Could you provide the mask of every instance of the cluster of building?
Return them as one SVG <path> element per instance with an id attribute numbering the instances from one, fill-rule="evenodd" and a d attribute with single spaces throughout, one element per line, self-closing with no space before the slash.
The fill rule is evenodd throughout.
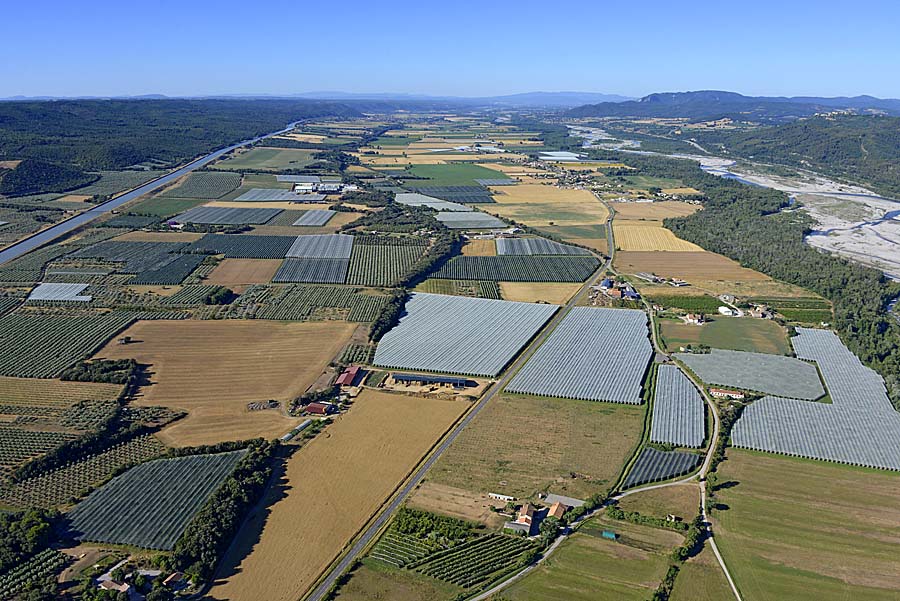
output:
<path id="1" fill-rule="evenodd" d="M 624 300 L 637 301 L 641 299 L 641 295 L 628 283 L 618 282 L 611 278 L 604 278 L 598 286 L 591 286 L 592 297 L 595 297 L 597 293 L 601 293 L 610 298 Z"/>
<path id="2" fill-rule="evenodd" d="M 154 581 L 162 577 L 162 571 L 153 569 L 135 569 L 114 577 L 113 574 L 124 569 L 129 560 L 125 558 L 95 580 L 96 585 L 98 589 L 115 593 L 124 594 L 129 600 L 140 601 L 146 596 L 139 590 L 138 585 L 146 587 L 151 586 Z M 166 576 L 162 581 L 162 585 L 172 591 L 179 591 L 184 589 L 189 585 L 189 581 L 182 572 L 176 571 Z M 141 579 L 147 585 L 141 585 Z"/>
<path id="3" fill-rule="evenodd" d="M 650 283 L 659 284 L 666 283 L 674 287 L 685 287 L 691 285 L 683 279 L 677 278 L 663 278 L 651 273 L 642 272 L 634 274 L 639 278 Z"/>
<path id="4" fill-rule="evenodd" d="M 354 184 L 348 184 L 337 181 L 322 181 L 319 176 L 293 176 L 293 182 L 292 191 L 299 194 L 341 194 L 359 190 L 358 186 Z"/>
<path id="5" fill-rule="evenodd" d="M 339 390 L 332 400 L 323 400 L 310 402 L 302 406 L 302 414 L 324 416 L 336 414 L 340 411 L 340 404 L 358 396 L 360 388 L 368 373 L 359 366 L 349 366 L 334 381 Z"/>
<path id="6" fill-rule="evenodd" d="M 522 533 L 526 536 L 535 536 L 539 534 L 541 521 L 551 517 L 561 520 L 568 510 L 574 507 L 584 505 L 584 500 L 553 494 L 544 495 L 542 492 L 539 496 L 544 506 L 540 506 L 527 502 L 521 505 L 516 512 L 514 519 L 504 524 L 504 529 Z M 515 503 L 516 497 L 494 493 L 488 493 L 490 498 L 508 503 Z"/>
<path id="7" fill-rule="evenodd" d="M 718 388 L 709 388 L 709 394 L 715 398 L 737 400 L 742 400 L 746 397 L 743 392 L 735 390 Z"/>

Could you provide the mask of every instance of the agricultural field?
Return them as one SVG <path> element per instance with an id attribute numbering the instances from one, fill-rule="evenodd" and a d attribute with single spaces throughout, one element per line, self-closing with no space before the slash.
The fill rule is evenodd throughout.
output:
<path id="1" fill-rule="evenodd" d="M 128 206 L 131 213 L 141 215 L 150 215 L 161 219 L 170 217 L 184 212 L 208 201 L 204 199 L 189 199 L 157 196 L 142 200 Z"/>
<path id="2" fill-rule="evenodd" d="M 409 570 L 399 570 L 375 560 L 365 559 L 361 565 L 352 571 L 352 576 L 349 581 L 341 586 L 334 600 L 339 601 L 369 601 L 373 599 L 431 601 L 448 601 L 462 592 L 461 588 Z"/>
<path id="3" fill-rule="evenodd" d="M 140 321 L 126 332 L 135 342 L 125 345 L 110 343 L 95 356 L 110 359 L 134 358 L 141 363 L 150 365 L 150 385 L 140 387 L 135 405 L 163 405 L 189 412 L 187 417 L 165 428 L 160 436 L 165 443 L 177 446 L 212 444 L 228 440 L 281 436 L 298 422 L 275 410 L 247 412 L 248 401 L 273 399 L 287 402 L 305 392 L 348 341 L 356 325 L 344 322 L 283 323 L 265 320 L 239 321 Z M 198 366 L 203 366 L 202 377 L 198 377 Z M 307 344 L 297 344 L 297 340 L 306 340 Z"/>
<path id="4" fill-rule="evenodd" d="M 346 283 L 353 285 L 374 286 L 395 286 L 399 281 L 410 269 L 414 263 L 424 255 L 426 248 L 418 245 L 398 246 L 380 246 L 364 244 L 356 244 L 352 251 Z"/>
<path id="5" fill-rule="evenodd" d="M 248 289 L 230 305 L 210 308 L 211 313 L 207 318 L 218 319 L 313 320 L 344 320 L 356 322 L 373 322 L 389 297 L 365 292 L 360 288 L 312 285 L 254 285 Z"/>
<path id="6" fill-rule="evenodd" d="M 519 393 L 567 398 L 635 404 L 642 403 L 642 383 L 653 352 L 648 336 L 647 315 L 641 310 L 574 307 L 508 384 L 506 390 Z"/>
<path id="7" fill-rule="evenodd" d="M 703 251 L 700 247 L 692 243 L 679 239 L 669 230 L 657 225 L 647 224 L 637 221 L 627 221 L 613 220 L 613 230 L 615 243 L 617 250 L 632 252 L 662 251 L 669 252 L 696 252 Z"/>
<path id="8" fill-rule="evenodd" d="M 463 256 L 497 256 L 495 239 L 472 239 L 467 241 L 466 241 L 462 248 L 461 252 Z"/>
<path id="9" fill-rule="evenodd" d="M 185 248 L 184 252 L 221 254 L 230 259 L 283 259 L 296 240 L 296 236 L 231 235 L 227 234 L 206 234 L 201 238 Z"/>
<path id="10" fill-rule="evenodd" d="M 646 407 L 504 394 L 493 399 L 470 425 L 460 435 L 427 475 L 427 482 L 483 494 L 494 492 L 525 498 L 545 490 L 582 499 L 611 489 L 640 439 Z M 458 511 L 471 510 L 463 506 Z"/>
<path id="11" fill-rule="evenodd" d="M 649 483 L 662 481 L 687 474 L 701 464 L 703 456 L 696 453 L 677 451 L 662 452 L 650 447 L 644 447 L 633 465 L 623 483 L 623 488 L 630 488 Z"/>
<path id="12" fill-rule="evenodd" d="M 328 428 L 328 436 L 317 437 L 287 460 L 286 486 L 271 491 L 273 504 L 267 511 L 254 514 L 238 534 L 237 541 L 225 558 L 209 597 L 216 599 L 263 597 L 267 599 L 290 601 L 302 597 L 345 545 L 395 489 L 429 449 L 469 406 L 469 402 L 418 398 L 367 390 L 355 400 L 353 408 Z M 310 511 L 309 502 L 313 498 L 329 511 Z M 281 577 L 288 572 L 292 578 Z"/>
<path id="13" fill-rule="evenodd" d="M 69 560 L 64 554 L 55 549 L 45 548 L 20 565 L 0 574 L 0 599 L 19 599 L 26 590 L 34 590 L 34 585 L 61 572 Z"/>
<path id="14" fill-rule="evenodd" d="M 209 284 L 231 287 L 267 283 L 271 281 L 281 263 L 279 259 L 235 259 L 229 258 L 220 262 L 204 281 Z"/>
<path id="15" fill-rule="evenodd" d="M 670 601 L 720 601 L 733 598 L 733 593 L 727 580 L 712 551 L 707 543 L 699 554 L 682 564 L 670 597 Z"/>
<path id="16" fill-rule="evenodd" d="M 462 296 L 477 298 L 503 299 L 498 282 L 492 281 L 433 279 L 427 279 L 415 287 L 416 292 Z"/>
<path id="17" fill-rule="evenodd" d="M 201 171 L 189 174 L 177 184 L 166 189 L 160 196 L 178 198 L 215 199 L 220 198 L 237 188 L 241 183 L 241 175 L 237 173 L 222 173 Z"/>
<path id="18" fill-rule="evenodd" d="M 50 378 L 58 376 L 63 370 L 77 361 L 86 357 L 132 323 L 138 315 L 124 311 L 114 311 L 107 313 L 92 312 L 68 314 L 11 313 L 0 318 L 0 375 L 27 378 Z"/>
<path id="19" fill-rule="evenodd" d="M 267 223 L 280 213 L 282 209 L 266 208 L 240 208 L 205 206 L 198 206 L 172 218 L 175 222 L 182 223 L 202 224 L 209 225 L 247 225 L 254 224 L 259 225 Z"/>
<path id="20" fill-rule="evenodd" d="M 71 536 L 76 540 L 129 545 L 152 549 L 173 550 L 176 541 L 210 495 L 216 490 L 244 456 L 246 451 L 206 455 L 194 455 L 152 461 L 135 466 L 91 494 L 67 514 Z"/>
<path id="21" fill-rule="evenodd" d="M 137 437 L 79 461 L 73 462 L 50 472 L 0 488 L 0 503 L 16 507 L 39 507 L 52 508 L 69 502 L 97 483 L 105 481 L 123 467 L 146 461 L 162 454 L 165 448 L 154 436 L 148 434 Z"/>
<path id="22" fill-rule="evenodd" d="M 782 355 L 791 354 L 785 329 L 774 321 L 745 317 L 741 318 L 716 315 L 710 321 L 700 326 L 693 324 L 687 324 L 680 320 L 662 319 L 658 320 L 662 341 L 669 351 L 678 351 L 680 347 L 695 346 L 699 344 L 706 345 L 712 348 Z"/>
<path id="23" fill-rule="evenodd" d="M 700 205 L 691 204 L 677 201 L 663 201 L 659 202 L 609 202 L 610 207 L 615 211 L 616 219 L 632 221 L 653 221 L 660 222 L 667 218 L 688 216 L 699 210 Z"/>
<path id="24" fill-rule="evenodd" d="M 129 283 L 135 285 L 175 285 L 180 284 L 207 258 L 203 255 L 178 255 L 176 258 L 160 268 L 146 270 L 137 274 Z"/>
<path id="25" fill-rule="evenodd" d="M 100 171 L 100 179 L 86 187 L 77 189 L 75 193 L 88 196 L 99 195 L 114 195 L 140 186 L 165 174 L 165 171 L 156 171 L 130 170 L 128 171 Z"/>
<path id="26" fill-rule="evenodd" d="M 562 244 L 551 240 L 535 237 L 530 238 L 500 238 L 496 240 L 497 255 L 590 255 L 589 251 L 578 247 Z"/>
<path id="27" fill-rule="evenodd" d="M 792 357 L 730 350 L 713 349 L 707 354 L 678 353 L 673 355 L 689 367 L 704 383 L 723 386 L 728 386 L 768 394 L 778 395 L 796 399 L 814 400 L 823 396 L 825 392 L 816 366 Z"/>
<path id="28" fill-rule="evenodd" d="M 676 532 L 601 518 L 594 518 L 585 524 L 560 546 L 552 558 L 501 593 L 502 598 L 514 601 L 641 601 L 649 599 L 666 574 L 671 550 L 682 543 L 682 536 Z M 602 530 L 612 530 L 621 536 L 617 541 L 604 540 L 601 535 Z"/>
<path id="29" fill-rule="evenodd" d="M 739 589 L 747 601 L 782 599 L 833 601 L 849 599 L 884 600 L 895 599 L 900 580 L 895 550 L 900 531 L 900 512 L 896 492 L 900 486 L 900 474 L 857 468 L 809 460 L 778 457 L 729 448 L 726 461 L 719 467 L 720 481 L 729 484 L 716 491 L 716 502 L 728 507 L 712 514 L 717 543 Z"/>
<path id="30" fill-rule="evenodd" d="M 578 283 L 555 283 L 533 282 L 498 282 L 501 293 L 503 299 L 518 302 L 532 302 L 564 305 L 582 286 Z"/>
<path id="31" fill-rule="evenodd" d="M 72 382 L 46 379 L 30 379 L 6 377 L 0 377 L 0 404 L 5 406 L 30 407 L 64 408 L 80 401 L 99 401 L 116 399 L 122 391 L 122 385 L 113 384 Z"/>
<path id="32" fill-rule="evenodd" d="M 216 169 L 240 171 L 246 169 L 254 170 L 254 169 L 274 171 L 279 171 L 291 169 L 301 169 L 314 163 L 313 156 L 316 150 L 264 147 L 254 147 L 246 151 L 233 153 L 223 160 L 213 164 L 211 168 Z"/>
<path id="33" fill-rule="evenodd" d="M 699 512 L 700 500 L 699 488 L 696 482 L 682 484 L 635 492 L 617 501 L 617 507 L 625 512 L 637 512 L 643 515 L 665 519 L 667 515 L 673 514 L 688 521 Z"/>
<path id="34" fill-rule="evenodd" d="M 433 278 L 464 280 L 484 280 L 526 282 L 583 282 L 594 273 L 601 263 L 594 257 L 536 256 L 507 256 L 490 257 L 482 256 L 459 256 L 453 258 L 432 274 Z"/>
<path id="35" fill-rule="evenodd" d="M 469 375 L 496 376 L 554 314 L 559 307 L 551 305 L 542 305 L 419 293 L 414 293 L 407 301 L 404 314 L 397 325 L 382 337 L 375 354 L 374 365 L 391 368 L 421 370 Z"/>
<path id="36" fill-rule="evenodd" d="M 609 213 L 605 206 L 590 192 L 585 190 L 563 189 L 541 184 L 522 184 L 514 186 L 492 187 L 494 202 L 490 208 L 491 212 L 524 224 L 541 229 L 559 236 L 564 240 L 606 252 L 608 248 L 606 241 L 605 226 Z"/>
<path id="37" fill-rule="evenodd" d="M 653 442 L 698 448 L 702 446 L 705 436 L 705 403 L 699 392 L 688 377 L 676 365 L 659 365 L 657 369 L 650 436 L 649 440 Z"/>
<path id="38" fill-rule="evenodd" d="M 342 284 L 346 281 L 350 260 L 341 258 L 286 258 L 281 265 L 273 278 L 273 282 L 284 283 L 309 283 Z"/>
<path id="39" fill-rule="evenodd" d="M 461 212 L 445 211 L 437 214 L 436 219 L 450 229 L 485 229 L 502 228 L 506 227 L 506 223 L 486 213 L 478 212 Z"/>

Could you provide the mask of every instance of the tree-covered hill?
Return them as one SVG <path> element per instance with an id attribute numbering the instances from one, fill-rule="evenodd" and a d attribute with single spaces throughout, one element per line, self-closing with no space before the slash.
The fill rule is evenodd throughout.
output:
<path id="1" fill-rule="evenodd" d="M 304 100 L 83 100 L 40 102 L 0 102 L 0 160 L 26 160 L 13 170 L 0 170 L 0 194 L 11 195 L 64 190 L 91 182 L 85 171 L 121 169 L 152 160 L 156 166 L 171 166 L 228 144 L 274 131 L 296 120 L 328 116 L 343 117 L 359 116 L 359 112 L 345 103 Z"/>
<path id="2" fill-rule="evenodd" d="M 850 181 L 866 185 L 884 194 L 900 197 L 900 117 L 847 115 L 836 117 L 816 117 L 778 126 L 731 132 L 708 132 L 701 134 L 699 139 L 707 144 L 712 152 L 726 152 L 731 156 L 751 157 L 755 160 L 807 168 Z"/>

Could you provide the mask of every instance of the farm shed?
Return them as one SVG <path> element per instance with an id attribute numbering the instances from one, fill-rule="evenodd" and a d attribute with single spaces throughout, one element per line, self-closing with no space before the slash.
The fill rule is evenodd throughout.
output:
<path id="1" fill-rule="evenodd" d="M 510 392 L 556 397 L 635 404 L 641 404 L 641 384 L 652 355 L 646 314 L 640 310 L 575 307 L 510 382 L 506 389 Z"/>
<path id="2" fill-rule="evenodd" d="M 312 402 L 304 407 L 304 412 L 313 415 L 330 415 L 338 412 L 337 406 L 331 403 L 326 403 Z"/>
<path id="3" fill-rule="evenodd" d="M 716 349 L 712 349 L 709 354 L 679 353 L 674 356 L 685 363 L 700 379 L 709 384 L 729 386 L 763 393 L 808 400 L 813 400 L 823 396 L 825 392 L 815 366 L 801 360 L 785 356 L 759 353 Z"/>
<path id="4" fill-rule="evenodd" d="M 659 365 L 657 373 L 650 438 L 651 441 L 695 448 L 702 446 L 704 438 L 705 420 L 704 402 L 699 392 L 687 376 L 676 365 Z"/>
<path id="5" fill-rule="evenodd" d="M 554 314 L 559 306 L 419 293 L 414 293 L 407 301 L 404 314 L 397 325 L 383 337 L 376 350 L 374 364 L 387 368 L 419 370 L 478 376 L 494 376 L 500 372 Z"/>
<path id="6" fill-rule="evenodd" d="M 336 380 L 336 384 L 340 386 L 355 386 L 357 383 L 365 373 L 360 366 L 352 366 L 345 369 Z"/>
<path id="7" fill-rule="evenodd" d="M 474 381 L 464 378 L 443 376 L 439 376 L 424 374 L 392 373 L 390 377 L 394 383 L 415 384 L 426 385 L 431 384 L 448 385 L 460 389 L 477 385 Z"/>

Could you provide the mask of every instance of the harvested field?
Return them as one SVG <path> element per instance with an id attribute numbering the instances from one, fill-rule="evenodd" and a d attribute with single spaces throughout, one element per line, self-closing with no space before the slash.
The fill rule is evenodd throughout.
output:
<path id="1" fill-rule="evenodd" d="M 900 535 L 900 505 L 896 496 L 900 487 L 900 475 L 809 460 L 777 457 L 729 448 L 726 461 L 719 467 L 720 481 L 734 483 L 717 491 L 718 501 L 728 506 L 728 510 L 712 513 L 717 542 L 738 587 L 747 601 L 778 599 L 821 601 L 842 601 L 848 599 L 875 601 L 895 599 L 900 588 L 900 565 L 896 558 L 896 545 Z"/>
<path id="2" fill-rule="evenodd" d="M 632 251 L 616 252 L 615 265 L 618 270 L 628 273 L 646 272 L 667 278 L 681 278 L 693 283 L 697 281 L 721 280 L 730 282 L 739 281 L 764 281 L 771 280 L 768 276 L 744 267 L 733 261 L 720 255 L 701 250 L 696 252 Z M 621 244 L 616 233 L 616 246 Z"/>
<path id="3" fill-rule="evenodd" d="M 720 601 L 733 598 L 733 593 L 710 547 L 707 543 L 697 556 L 690 559 L 682 565 L 671 594 L 670 601 Z"/>
<path id="4" fill-rule="evenodd" d="M 692 252 L 703 251 L 700 247 L 692 243 L 677 238 L 674 233 L 660 226 L 631 221 L 626 223 L 614 219 L 613 224 L 614 238 L 617 250 L 626 251 L 656 251 L 679 252 Z"/>
<path id="5" fill-rule="evenodd" d="M 14 377 L 0 377 L 0 404 L 11 406 L 44 407 L 66 407 L 80 401 L 101 400 L 115 400 L 122 390 L 122 385 L 95 383 L 67 382 L 56 380 L 18 378 Z"/>
<path id="6" fill-rule="evenodd" d="M 237 538 L 238 542 L 224 559 L 216 584 L 208 595 L 214 599 L 259 599 L 291 601 L 301 598 L 342 549 L 414 467 L 428 450 L 470 405 L 464 401 L 448 401 L 379 393 L 367 390 L 356 401 L 348 413 L 338 417 L 333 425 L 288 460 L 285 486 L 273 492 L 277 501 L 265 511 L 259 512 L 246 523 Z M 309 511 L 311 498 L 328 511 Z"/>
<path id="7" fill-rule="evenodd" d="M 176 446 L 197 445 L 259 436 L 274 437 L 282 434 L 298 423 L 276 411 L 247 412 L 248 401 L 273 399 L 287 401 L 305 392 L 350 338 L 357 325 L 339 321 L 291 323 L 258 320 L 248 321 L 141 321 L 126 331 L 135 342 L 127 345 L 109 344 L 96 356 L 113 359 L 133 358 L 151 366 L 151 384 L 140 389 L 136 405 L 163 405 L 188 411 L 188 417 L 166 428 L 161 434 L 162 441 Z"/>
<path id="8" fill-rule="evenodd" d="M 351 580 L 340 587 L 338 594 L 333 598 L 337 601 L 369 601 L 376 599 L 407 601 L 447 601 L 456 597 L 464 589 L 410 570 L 398 570 L 379 561 L 367 559 L 353 571 Z"/>
<path id="9" fill-rule="evenodd" d="M 270 282 L 281 264 L 281 260 L 277 259 L 225 259 L 205 278 L 204 283 L 225 286 L 237 286 L 266 283 Z"/>
<path id="10" fill-rule="evenodd" d="M 466 242 L 462 249 L 462 255 L 467 256 L 495 256 L 497 253 L 495 240 L 491 239 L 473 239 Z"/>
<path id="11" fill-rule="evenodd" d="M 673 201 L 663 201 L 659 202 L 609 202 L 616 214 L 616 219 L 633 220 L 661 221 L 666 218 L 687 216 L 701 209 L 699 205 Z"/>
<path id="12" fill-rule="evenodd" d="M 488 508 L 505 504 L 491 499 L 484 493 L 475 493 L 464 489 L 437 483 L 429 480 L 419 485 L 411 495 L 407 504 L 411 507 L 449 516 L 468 521 L 482 523 L 489 527 L 500 527 L 504 521 L 502 517 Z"/>
<path id="13" fill-rule="evenodd" d="M 121 235 L 115 238 L 115 241 L 144 242 L 192 242 L 198 240 L 203 237 L 203 233 L 183 232 L 155 232 L 133 231 Z"/>
<path id="14" fill-rule="evenodd" d="M 584 401 L 511 395 L 501 395 L 491 401 L 472 423 L 467 427 L 427 475 L 428 482 L 449 486 L 481 494 L 493 492 L 525 498 L 547 488 L 552 492 L 583 499 L 611 488 L 640 439 L 645 407 Z"/>
<path id="15" fill-rule="evenodd" d="M 498 282 L 504 300 L 524 302 L 538 302 L 563 305 L 580 289 L 581 284 L 573 283 L 514 282 Z"/>

